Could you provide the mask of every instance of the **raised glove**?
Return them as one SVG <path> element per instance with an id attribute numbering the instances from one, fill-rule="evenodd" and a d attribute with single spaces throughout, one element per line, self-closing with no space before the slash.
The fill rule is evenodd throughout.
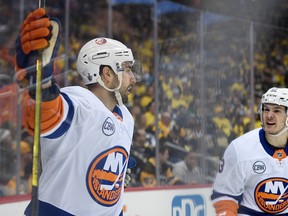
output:
<path id="1" fill-rule="evenodd" d="M 59 47 L 60 41 L 59 32 L 60 34 L 60 23 L 57 19 L 53 18 L 49 19 L 46 14 L 45 10 L 42 8 L 38 8 L 29 14 L 22 25 L 18 36 L 16 42 L 16 78 L 19 83 L 21 87 L 33 87 L 36 81 L 36 62 L 39 57 L 39 52 L 42 52 L 42 82 L 45 83 L 51 80 L 53 73 L 54 61 Z"/>

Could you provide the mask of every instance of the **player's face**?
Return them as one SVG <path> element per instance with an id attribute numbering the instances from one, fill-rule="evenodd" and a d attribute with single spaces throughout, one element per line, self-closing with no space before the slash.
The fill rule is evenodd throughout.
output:
<path id="1" fill-rule="evenodd" d="M 119 91 L 122 97 L 123 104 L 128 102 L 128 96 L 130 93 L 134 84 L 136 83 L 136 80 L 134 75 L 132 71 L 132 64 L 129 65 L 129 64 L 124 67 L 123 66 L 122 80 L 122 84 Z"/>
<path id="2" fill-rule="evenodd" d="M 283 106 L 272 104 L 263 104 L 263 113 L 262 111 L 263 119 L 264 129 L 266 133 L 271 134 L 276 134 L 282 130 L 286 125 L 285 126 L 286 116 L 286 108 Z"/>

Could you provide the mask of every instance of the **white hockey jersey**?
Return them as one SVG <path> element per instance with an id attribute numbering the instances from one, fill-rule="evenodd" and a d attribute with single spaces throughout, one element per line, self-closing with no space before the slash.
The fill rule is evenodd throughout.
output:
<path id="1" fill-rule="evenodd" d="M 219 170 L 214 183 L 213 193 L 211 197 L 213 203 L 223 200 L 233 200 L 239 203 L 238 215 L 244 216 L 283 215 L 288 215 L 288 160 L 287 155 L 288 151 L 288 147 L 281 149 L 277 149 L 271 146 L 267 141 L 263 129 L 256 129 L 247 133 L 231 142 L 225 152 L 219 168 Z"/>
<path id="2" fill-rule="evenodd" d="M 69 216 L 73 215 L 80 216 L 118 216 L 122 213 L 123 202 L 124 180 L 127 167 L 134 126 L 134 120 L 127 108 L 123 105 L 113 110 L 118 114 L 113 114 L 93 93 L 84 88 L 74 86 L 61 89 L 61 96 L 64 101 L 64 118 L 53 130 L 41 135 L 41 154 L 43 171 L 39 181 L 39 216 Z M 29 215 L 30 210 L 29 206 L 24 214 Z"/>

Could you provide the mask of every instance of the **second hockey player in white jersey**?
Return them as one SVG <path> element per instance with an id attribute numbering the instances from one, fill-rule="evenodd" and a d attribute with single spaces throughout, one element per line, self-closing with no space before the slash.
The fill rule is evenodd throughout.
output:
<path id="1" fill-rule="evenodd" d="M 288 215 L 288 148 L 287 144 L 288 136 L 288 89 L 273 87 L 264 94 L 261 101 L 260 110 L 262 128 L 253 130 L 232 141 L 226 150 L 220 165 L 219 170 L 214 183 L 213 192 L 211 198 L 216 211 L 216 216 L 245 216 Z"/>

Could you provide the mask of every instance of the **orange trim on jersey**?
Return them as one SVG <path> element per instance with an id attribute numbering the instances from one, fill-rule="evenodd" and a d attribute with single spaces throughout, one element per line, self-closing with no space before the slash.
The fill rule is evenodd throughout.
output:
<path id="1" fill-rule="evenodd" d="M 237 203 L 231 200 L 222 200 L 213 204 L 214 207 L 216 211 L 216 216 L 222 216 L 220 215 L 231 216 L 237 216 L 237 213 L 239 206 Z"/>
<path id="2" fill-rule="evenodd" d="M 41 134 L 46 132 L 52 129 L 60 122 L 64 115 L 64 108 L 63 101 L 60 95 L 57 98 L 51 101 L 41 103 Z M 34 118 L 35 114 L 35 101 L 30 98 L 28 102 L 27 101 L 25 110 L 26 108 L 25 114 L 26 118 L 24 124 L 25 127 L 30 134 L 34 134 L 34 128 L 35 122 Z"/>
<path id="3" fill-rule="evenodd" d="M 121 116 L 115 112 L 113 112 L 114 116 L 121 122 L 123 122 L 123 120 Z"/>
<path id="4" fill-rule="evenodd" d="M 275 151 L 273 155 L 273 158 L 275 158 L 279 160 L 280 161 L 285 158 L 287 157 L 287 155 L 284 150 L 285 149 L 279 149 Z"/>

